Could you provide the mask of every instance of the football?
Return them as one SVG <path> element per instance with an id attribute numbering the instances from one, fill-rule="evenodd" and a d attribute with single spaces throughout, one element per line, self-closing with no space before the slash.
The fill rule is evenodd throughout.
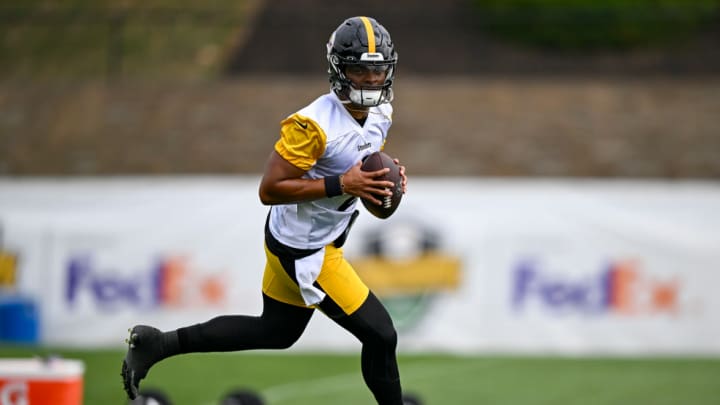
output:
<path id="1" fill-rule="evenodd" d="M 365 199 L 361 199 L 362 203 L 369 212 L 378 218 L 385 219 L 392 215 L 398 207 L 401 201 L 403 193 L 402 190 L 402 179 L 400 175 L 400 168 L 393 160 L 390 156 L 383 152 L 375 152 L 365 157 L 361 166 L 361 170 L 366 171 L 376 171 L 385 168 L 390 168 L 390 172 L 378 179 L 392 181 L 395 185 L 392 189 L 392 196 L 377 196 L 377 199 L 382 201 L 383 205 L 377 205 L 370 201 Z"/>

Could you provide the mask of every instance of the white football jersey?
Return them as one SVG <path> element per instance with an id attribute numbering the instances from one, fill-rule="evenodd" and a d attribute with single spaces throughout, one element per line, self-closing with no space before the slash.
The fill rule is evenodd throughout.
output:
<path id="1" fill-rule="evenodd" d="M 366 122 L 361 126 L 350 114 L 335 94 L 331 92 L 318 98 L 310 104 L 282 121 L 280 138 L 275 145 L 276 152 L 290 163 L 305 171 L 304 178 L 314 179 L 343 174 L 367 155 L 383 149 L 392 120 L 392 106 L 386 103 L 376 107 L 371 107 Z M 333 242 L 344 230 L 348 224 L 357 201 L 342 210 L 338 209 L 352 196 L 343 195 L 311 201 L 271 206 L 269 228 L 273 236 L 280 242 L 291 247 L 301 249 L 314 249 L 323 247 Z"/>

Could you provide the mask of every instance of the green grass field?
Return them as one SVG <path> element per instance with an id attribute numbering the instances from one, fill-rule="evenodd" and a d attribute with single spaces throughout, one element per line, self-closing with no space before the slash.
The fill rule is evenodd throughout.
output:
<path id="1" fill-rule="evenodd" d="M 639 358 L 633 359 L 490 356 L 402 355 L 400 363 L 404 389 L 418 394 L 429 405 L 484 404 L 507 405 L 560 405 L 564 404 L 605 405 L 645 404 L 650 405 L 703 405 L 717 404 L 720 397 L 720 359 L 680 358 Z M 312 354 L 285 351 L 275 353 L 257 352 L 218 354 L 195 354 L 170 358 L 154 367 L 141 388 L 159 388 L 165 391 L 176 405 L 216 405 L 225 392 L 238 387 L 252 388 L 260 393 L 269 405 L 365 405 L 374 403 L 360 376 L 358 355 Z M 120 365 L 124 352 L 115 350 L 89 351 L 0 347 L 0 357 L 29 357 L 35 355 L 57 354 L 67 358 L 80 359 L 85 362 L 85 404 L 125 404 L 119 375 Z"/>

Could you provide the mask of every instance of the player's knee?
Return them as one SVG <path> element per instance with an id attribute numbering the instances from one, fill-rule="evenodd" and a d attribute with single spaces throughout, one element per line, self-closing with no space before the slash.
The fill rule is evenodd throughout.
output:
<path id="1" fill-rule="evenodd" d="M 396 330 L 392 324 L 393 323 L 386 323 L 381 325 L 380 325 L 374 329 L 371 335 L 371 339 L 374 344 L 382 346 L 389 349 L 395 349 L 397 345 L 397 340 L 398 338 Z"/>
<path id="2" fill-rule="evenodd" d="M 268 340 L 268 349 L 286 349 L 292 347 L 299 337 L 293 336 L 276 336 Z"/>
<path id="3" fill-rule="evenodd" d="M 383 337 L 383 341 L 385 346 L 394 350 L 397 346 L 398 337 L 397 332 L 393 326 L 391 325 L 388 331 L 387 330 Z"/>
<path id="4" fill-rule="evenodd" d="M 269 327 L 265 334 L 266 343 L 270 349 L 287 349 L 294 345 L 299 339 L 302 334 L 302 330 L 275 325 L 274 327 Z"/>

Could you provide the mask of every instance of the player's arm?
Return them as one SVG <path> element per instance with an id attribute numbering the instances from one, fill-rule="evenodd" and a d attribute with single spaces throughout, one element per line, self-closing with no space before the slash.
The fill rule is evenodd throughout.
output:
<path id="1" fill-rule="evenodd" d="M 391 183 L 374 179 L 382 175 L 386 171 L 370 172 L 361 172 L 359 163 L 352 167 L 348 172 L 326 178 L 314 179 L 303 178 L 304 174 L 313 167 L 317 160 L 325 152 L 326 140 L 325 133 L 315 121 L 295 113 L 282 122 L 281 135 L 267 161 L 259 191 L 259 196 L 262 203 L 267 205 L 293 203 L 347 194 L 369 199 L 381 204 L 382 203 L 370 194 L 387 195 L 388 192 L 383 189 Z"/>
<path id="2" fill-rule="evenodd" d="M 386 168 L 375 172 L 365 172 L 360 169 L 360 162 L 341 176 L 335 176 L 331 179 L 311 179 L 303 178 L 305 171 L 295 166 L 283 158 L 277 151 L 273 150 L 267 161 L 259 189 L 259 196 L 262 203 L 266 205 L 283 204 L 324 198 L 330 196 L 328 187 L 331 181 L 340 181 L 339 187 L 342 193 L 370 199 L 380 206 L 381 202 L 372 195 L 392 195 L 387 188 L 392 186 L 392 182 L 373 180 L 390 170 Z"/>
<path id="3" fill-rule="evenodd" d="M 305 173 L 305 171 L 293 165 L 273 150 L 268 158 L 260 185 L 259 190 L 259 196 L 262 203 L 266 205 L 282 204 L 310 200 L 318 199 L 326 197 L 325 183 L 323 179 L 307 179 L 302 177 Z"/>
<path id="4" fill-rule="evenodd" d="M 290 203 L 318 199 L 326 196 L 325 183 L 322 179 L 311 179 L 303 178 L 304 174 L 312 167 L 325 150 L 326 137 L 323 131 L 315 121 L 298 114 L 293 114 L 281 123 L 280 139 L 276 143 L 274 148 L 267 160 L 259 190 L 259 196 L 262 203 L 268 205 Z"/>

